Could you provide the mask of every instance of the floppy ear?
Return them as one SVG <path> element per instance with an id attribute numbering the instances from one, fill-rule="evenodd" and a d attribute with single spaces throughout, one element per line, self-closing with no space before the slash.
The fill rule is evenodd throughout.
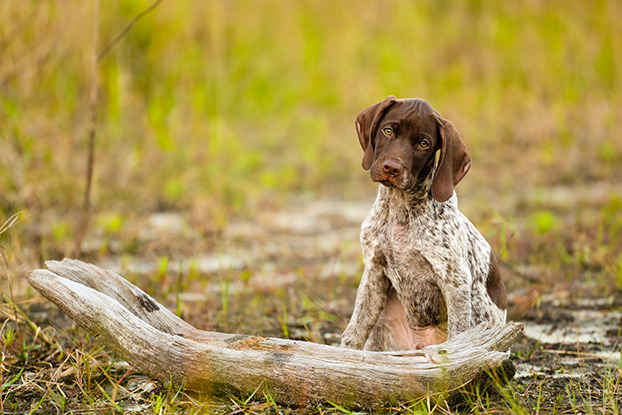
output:
<path id="1" fill-rule="evenodd" d="M 365 109 L 356 117 L 356 129 L 361 146 L 364 151 L 362 166 L 365 170 L 369 170 L 373 161 L 374 147 L 373 139 L 379 122 L 382 116 L 390 106 L 397 102 L 397 98 L 390 96 L 384 100 Z"/>
<path id="2" fill-rule="evenodd" d="M 441 152 L 438 164 L 432 185 L 432 193 L 435 199 L 440 202 L 446 202 L 452 195 L 455 187 L 467 173 L 471 166 L 471 158 L 465 144 L 462 140 L 451 122 L 438 116 L 439 134 L 441 138 Z"/>

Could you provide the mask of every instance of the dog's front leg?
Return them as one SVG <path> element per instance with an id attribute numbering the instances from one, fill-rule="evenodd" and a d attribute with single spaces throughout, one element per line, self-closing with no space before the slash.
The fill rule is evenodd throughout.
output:
<path id="1" fill-rule="evenodd" d="M 471 324 L 471 292 L 469 279 L 465 278 L 460 278 L 461 284 L 444 284 L 443 294 L 446 302 L 448 323 L 448 339 L 452 338 L 456 335 L 470 328 Z"/>
<path id="2" fill-rule="evenodd" d="M 341 346 L 346 348 L 363 349 L 364 345 L 377 322 L 386 304 L 388 291 L 391 284 L 381 268 L 373 264 L 367 265 L 357 291 L 354 310 L 348 326 L 341 336 L 342 341 Z"/>

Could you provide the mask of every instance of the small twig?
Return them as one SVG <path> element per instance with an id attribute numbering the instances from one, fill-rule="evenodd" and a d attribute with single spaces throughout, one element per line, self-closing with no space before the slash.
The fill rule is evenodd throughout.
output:
<path id="1" fill-rule="evenodd" d="M 143 11 L 136 16 L 122 31 L 101 50 L 97 56 L 97 61 L 100 61 L 111 49 L 114 45 L 120 41 L 131 28 L 141 19 L 157 7 L 163 0 L 156 0 L 153 4 Z"/>
<path id="2" fill-rule="evenodd" d="M 96 110 L 98 94 L 97 81 L 97 57 L 96 53 L 99 34 L 99 0 L 95 0 L 94 2 L 92 43 L 93 41 L 93 55 L 91 61 L 92 80 L 90 89 L 89 100 L 89 117 L 88 145 L 86 181 L 83 199 L 81 216 L 77 229 L 72 255 L 75 257 L 80 255 L 82 244 L 88 225 L 90 217 L 91 203 L 90 204 L 94 159 L 94 150 L 96 134 Z"/>
<path id="3" fill-rule="evenodd" d="M 146 9 L 140 13 L 111 41 L 98 53 L 96 54 L 99 37 L 99 0 L 95 0 L 94 5 L 93 44 L 92 71 L 92 81 L 89 99 L 89 110 L 90 118 L 89 122 L 88 139 L 87 162 L 86 181 L 83 200 L 81 217 L 77 227 L 72 254 L 75 258 L 80 255 L 82 247 L 82 243 L 87 230 L 91 212 L 91 193 L 94 165 L 96 133 L 96 113 L 98 97 L 97 66 L 99 61 L 123 38 L 136 23 L 160 4 L 163 0 L 157 0 Z"/>

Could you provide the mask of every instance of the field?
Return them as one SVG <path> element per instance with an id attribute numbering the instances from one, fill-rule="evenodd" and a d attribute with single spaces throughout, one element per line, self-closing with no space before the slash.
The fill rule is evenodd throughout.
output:
<path id="1" fill-rule="evenodd" d="M 510 302 L 510 319 L 526 322 L 526 332 L 511 351 L 518 374 L 500 396 L 466 396 L 460 408 L 436 407 L 438 413 L 621 413 L 622 404 L 622 168 L 622 30 L 622 4 L 616 1 L 358 1 L 163 1 L 142 17 L 93 65 L 94 57 L 153 2 L 140 0 L 60 1 L 0 1 L 0 147 L 1 369 L 2 413 L 124 412 L 171 413 L 253 413 L 294 411 L 276 404 L 272 396 L 214 398 L 190 395 L 150 381 L 119 360 L 27 285 L 25 274 L 48 260 L 72 256 L 114 269 L 199 328 L 336 343 L 350 315 L 362 269 L 357 230 L 377 191 L 360 165 L 362 154 L 352 122 L 360 110 L 390 95 L 425 98 L 460 130 L 473 159 L 473 168 L 457 188 L 461 209 L 487 238 L 500 259 Z M 96 133 L 89 218 L 79 254 L 74 249 L 81 225 L 91 131 Z M 435 409 L 416 402 L 386 412 L 426 413 Z M 305 409 L 312 413 L 340 412 L 339 408 L 324 405 Z"/>

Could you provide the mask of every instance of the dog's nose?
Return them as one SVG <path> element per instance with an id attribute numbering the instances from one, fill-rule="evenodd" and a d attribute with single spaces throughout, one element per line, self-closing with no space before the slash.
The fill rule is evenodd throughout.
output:
<path id="1" fill-rule="evenodd" d="M 403 170 L 403 165 L 400 161 L 393 159 L 387 159 L 383 164 L 383 171 L 387 174 L 391 176 L 397 176 L 401 174 Z"/>

